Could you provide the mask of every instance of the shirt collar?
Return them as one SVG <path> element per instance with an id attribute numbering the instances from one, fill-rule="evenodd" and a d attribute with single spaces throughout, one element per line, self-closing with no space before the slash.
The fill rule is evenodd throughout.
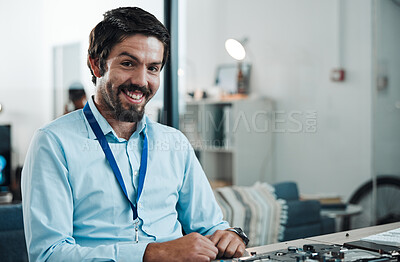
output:
<path id="1" fill-rule="evenodd" d="M 110 124 L 108 122 L 101 114 L 98 110 L 94 102 L 94 96 L 92 96 L 88 101 L 91 110 L 102 131 L 104 135 L 111 133 L 117 138 L 118 138 L 115 132 L 112 128 Z M 143 133 L 147 134 L 146 128 L 147 126 L 147 117 L 148 116 L 144 115 L 141 121 L 137 123 L 136 131 L 135 131 L 133 135 Z M 86 119 L 85 119 L 88 130 L 89 130 L 88 134 L 90 139 L 96 139 L 96 136 L 90 126 Z"/>
<path id="2" fill-rule="evenodd" d="M 138 131 L 139 134 L 143 133 L 147 135 L 147 120 L 148 122 L 147 117 L 145 114 L 142 119 L 142 120 L 137 123 L 136 131 L 134 132 Z"/>

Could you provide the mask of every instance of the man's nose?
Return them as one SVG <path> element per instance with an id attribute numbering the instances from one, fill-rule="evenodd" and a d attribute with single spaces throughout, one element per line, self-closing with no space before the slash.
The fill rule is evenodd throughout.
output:
<path id="1" fill-rule="evenodd" d="M 135 85 L 142 86 L 146 86 L 147 84 L 147 69 L 144 67 L 137 67 L 132 74 L 131 79 L 131 83 Z"/>

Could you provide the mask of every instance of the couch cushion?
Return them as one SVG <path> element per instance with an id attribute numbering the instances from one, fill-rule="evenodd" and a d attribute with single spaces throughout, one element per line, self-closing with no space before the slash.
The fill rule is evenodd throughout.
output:
<path id="1" fill-rule="evenodd" d="M 287 227 L 291 227 L 305 224 L 316 223 L 321 223 L 320 207 L 320 203 L 316 200 L 311 200 L 303 201 L 297 200 L 299 201 L 287 201 L 282 205 L 282 209 L 284 214 L 284 219 L 280 222 Z"/>
<path id="2" fill-rule="evenodd" d="M 7 204 L 5 205 L 0 205 L 0 254 L 2 262 L 23 262 L 28 261 L 26 245 L 25 240 L 23 227 L 22 206 L 21 204 Z"/>
<path id="3" fill-rule="evenodd" d="M 0 205 L 0 231 L 10 230 L 14 230 L 23 229 L 22 203 L 18 203 L 20 204 L 4 204 Z"/>
<path id="4" fill-rule="evenodd" d="M 294 182 L 290 181 L 288 182 L 283 182 L 277 183 L 273 185 L 275 189 L 275 193 L 277 198 L 279 199 L 283 199 L 288 201 L 297 200 L 299 199 L 299 194 L 297 184 Z"/>

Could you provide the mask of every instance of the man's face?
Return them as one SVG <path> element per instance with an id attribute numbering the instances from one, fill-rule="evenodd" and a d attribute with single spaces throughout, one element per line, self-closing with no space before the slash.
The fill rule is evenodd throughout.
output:
<path id="1" fill-rule="evenodd" d="M 123 41 L 113 47 L 106 61 L 106 71 L 103 76 L 98 78 L 97 90 L 95 102 L 97 103 L 101 112 L 116 119 L 116 120 L 126 122 L 137 122 L 141 120 L 143 116 L 145 106 L 158 90 L 160 81 L 160 73 L 162 64 L 164 48 L 163 44 L 156 37 L 146 36 L 137 34 L 127 38 Z"/>

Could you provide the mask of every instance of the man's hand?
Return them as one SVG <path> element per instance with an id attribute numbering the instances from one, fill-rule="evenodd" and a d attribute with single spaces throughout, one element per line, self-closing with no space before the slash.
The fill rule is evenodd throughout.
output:
<path id="1" fill-rule="evenodd" d="M 215 259 L 219 251 L 213 242 L 208 238 L 197 233 L 192 233 L 178 239 L 166 242 L 160 243 L 152 243 L 148 244 L 144 254 L 143 261 L 147 262 L 156 261 L 210 261 Z"/>
<path id="2" fill-rule="evenodd" d="M 207 237 L 214 243 L 214 244 L 218 249 L 218 253 L 217 258 L 226 257 L 224 258 L 240 257 L 244 254 L 245 250 L 245 245 L 242 239 L 235 233 L 231 231 L 222 230 L 218 230 L 212 235 Z"/>

